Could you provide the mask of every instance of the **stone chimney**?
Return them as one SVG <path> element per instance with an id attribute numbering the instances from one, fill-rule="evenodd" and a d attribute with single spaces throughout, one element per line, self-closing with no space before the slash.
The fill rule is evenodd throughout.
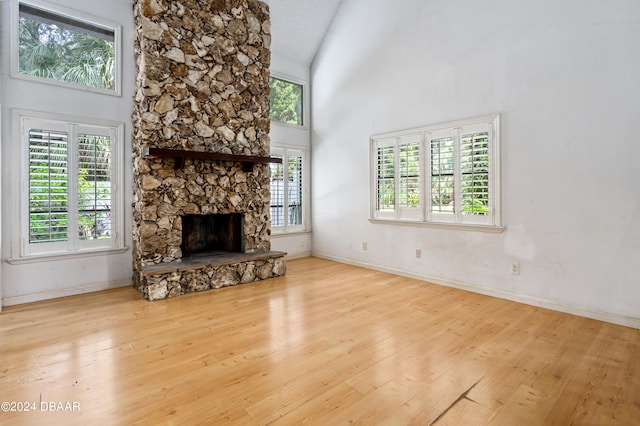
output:
<path id="1" fill-rule="evenodd" d="M 133 253 L 134 285 L 149 301 L 191 292 L 271 278 L 285 274 L 284 253 L 270 251 L 269 114 L 270 23 L 268 5 L 258 0 L 134 0 L 134 15 L 136 33 L 135 46 L 137 73 L 133 120 L 133 175 L 134 197 Z M 183 258 L 183 217 L 198 215 L 237 215 L 242 215 L 240 238 L 241 253 L 204 253 L 195 258 Z"/>

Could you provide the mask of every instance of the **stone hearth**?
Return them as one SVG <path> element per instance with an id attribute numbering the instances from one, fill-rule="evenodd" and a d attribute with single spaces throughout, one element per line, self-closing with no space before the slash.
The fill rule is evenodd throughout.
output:
<path id="1" fill-rule="evenodd" d="M 268 5 L 256 0 L 184 0 L 177 2 L 162 0 L 135 0 L 137 87 L 133 118 L 133 175 L 134 197 L 133 254 L 134 286 L 150 301 L 192 292 L 266 279 L 286 274 L 285 253 L 270 251 L 269 168 L 265 161 L 258 161 L 249 166 L 241 159 L 253 157 L 264 160 L 269 154 L 269 102 L 270 26 Z M 242 232 L 241 251 L 234 253 L 220 250 L 183 257 L 183 218 L 201 215 L 241 215 Z M 212 159 L 211 153 L 231 155 L 231 161 Z M 189 154 L 155 156 L 148 152 L 175 152 Z"/>

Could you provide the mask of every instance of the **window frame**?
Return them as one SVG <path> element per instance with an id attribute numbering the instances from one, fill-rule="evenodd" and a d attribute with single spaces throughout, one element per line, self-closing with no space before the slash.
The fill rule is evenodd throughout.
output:
<path id="1" fill-rule="evenodd" d="M 119 122 L 62 115 L 18 109 L 12 111 L 14 138 L 19 148 L 14 150 L 15 178 L 15 189 L 19 202 L 14 204 L 14 216 L 12 256 L 8 261 L 13 264 L 60 258 L 89 256 L 108 252 L 123 252 L 127 250 L 124 244 L 124 169 L 123 165 L 124 123 Z M 29 212 L 30 190 L 29 185 L 30 177 L 29 170 L 30 154 L 29 129 L 34 127 L 30 124 L 48 124 L 47 130 L 57 130 L 64 129 L 69 132 L 67 152 L 68 170 L 74 170 L 73 177 L 69 177 L 68 194 L 73 194 L 74 201 L 69 202 L 69 220 L 67 241 L 59 242 L 30 243 L 30 225 Z M 95 135 L 107 135 L 111 137 L 111 171 L 110 175 L 111 207 L 111 237 L 105 238 L 82 240 L 78 234 L 78 214 L 75 210 L 78 206 L 77 135 L 90 130 Z"/>
<path id="2" fill-rule="evenodd" d="M 370 221 L 374 222 L 479 230 L 490 232 L 499 232 L 503 231 L 501 217 L 500 147 L 500 113 L 474 118 L 373 135 L 370 139 L 371 176 L 370 201 Z M 487 161 L 488 201 L 488 214 L 466 214 L 463 205 L 462 182 L 461 157 L 462 136 L 481 133 L 486 131 L 488 135 Z M 453 208 L 451 213 L 433 211 L 432 206 L 433 183 L 431 158 L 433 141 L 451 136 L 453 145 Z M 400 147 L 407 138 L 421 138 L 420 147 L 419 189 L 420 199 L 417 207 L 411 212 L 409 208 L 400 206 L 399 182 L 402 174 L 398 168 L 398 156 Z M 395 195 L 394 209 L 378 210 L 378 148 L 393 146 L 396 154 L 394 175 Z"/>
<path id="3" fill-rule="evenodd" d="M 121 46 L 122 26 L 114 22 L 76 10 L 57 5 L 41 0 L 11 0 L 11 17 L 10 74 L 12 78 L 55 86 L 115 96 L 122 96 L 122 50 Z M 20 73 L 19 68 L 19 34 L 20 4 L 22 4 L 70 19 L 112 31 L 114 35 L 114 89 L 104 89 L 66 82 Z"/>
<path id="4" fill-rule="evenodd" d="M 288 180 L 284 180 L 283 185 L 283 191 L 284 225 L 280 226 L 274 226 L 272 220 L 271 229 L 273 234 L 290 234 L 308 232 L 309 203 L 308 178 L 308 150 L 302 147 L 272 144 L 270 154 L 273 157 L 283 158 L 282 164 L 276 164 L 282 166 L 284 172 L 288 167 L 288 160 L 290 156 L 300 156 L 302 170 L 301 177 L 302 181 L 301 188 L 302 192 L 301 196 L 302 200 L 302 224 L 290 225 L 288 219 L 289 219 Z M 271 209 L 271 198 L 270 200 L 270 211 Z"/>
<path id="5" fill-rule="evenodd" d="M 296 85 L 301 86 L 302 90 L 301 111 L 302 124 L 284 123 L 286 122 L 276 121 L 271 119 L 270 110 L 269 115 L 270 123 L 281 126 L 297 129 L 306 129 L 309 127 L 307 126 L 308 118 L 307 113 L 308 109 L 306 104 L 307 94 L 307 86 L 305 82 L 291 77 L 286 76 L 276 73 L 271 73 L 269 77 L 269 81 L 272 78 Z"/>

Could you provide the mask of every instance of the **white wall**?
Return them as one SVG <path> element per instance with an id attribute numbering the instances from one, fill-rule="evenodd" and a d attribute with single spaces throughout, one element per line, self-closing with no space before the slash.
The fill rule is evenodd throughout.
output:
<path id="1" fill-rule="evenodd" d="M 307 155 L 311 155 L 310 144 L 310 127 L 311 114 L 309 114 L 310 105 L 309 74 L 309 69 L 306 65 L 298 63 L 272 53 L 271 62 L 271 74 L 304 85 L 303 102 L 303 120 L 305 124 L 302 128 L 271 122 L 270 138 L 272 146 L 275 145 L 306 149 Z M 311 224 L 307 223 L 307 232 L 291 234 L 279 234 L 272 232 L 271 243 L 272 250 L 288 252 L 287 258 L 294 258 L 308 256 L 311 252 Z"/>
<path id="2" fill-rule="evenodd" d="M 10 31 L 10 1 L 0 2 L 0 17 L 2 60 L 0 66 L 0 84 L 3 88 L 0 98 L 2 106 L 2 172 L 4 176 L 13 176 L 18 166 L 11 161 L 19 142 L 12 139 L 11 109 L 16 108 L 119 121 L 125 123 L 124 165 L 125 171 L 125 245 L 131 247 L 130 231 L 131 227 L 131 120 L 133 88 L 135 69 L 133 54 L 133 20 L 131 0 L 102 1 L 94 0 L 51 0 L 52 3 L 96 16 L 120 24 L 122 28 L 122 96 L 108 96 L 11 78 L 9 65 Z M 13 190 L 14 181 L 5 178 L 2 182 L 2 297 L 5 305 L 18 303 L 130 284 L 132 273 L 132 256 L 130 250 L 121 254 L 42 262 L 16 265 L 5 263 L 10 256 L 11 238 L 13 226 L 11 206 L 19 202 Z"/>
<path id="3" fill-rule="evenodd" d="M 344 0 L 312 68 L 313 154 L 313 252 L 317 255 L 379 268 L 527 302 L 631 324 L 640 326 L 640 144 L 637 139 L 640 132 L 640 2 L 633 0 L 589 1 L 577 0 L 434 0 L 430 1 Z M 502 112 L 502 188 L 504 233 L 496 234 L 468 231 L 373 224 L 369 222 L 369 138 L 372 134 L 495 113 Z M 510 275 L 511 261 L 520 262 L 520 275 Z M 422 259 L 415 259 L 415 248 L 422 249 Z M 361 242 L 368 242 L 368 251 L 361 250 Z"/>

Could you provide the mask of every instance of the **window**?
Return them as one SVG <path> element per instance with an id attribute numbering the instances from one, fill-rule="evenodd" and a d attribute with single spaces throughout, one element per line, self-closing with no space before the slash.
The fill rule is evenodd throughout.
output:
<path id="1" fill-rule="evenodd" d="M 297 232 L 306 230 L 305 218 L 306 214 L 304 175 L 304 151 L 298 149 L 278 148 L 273 148 L 270 156 L 283 159 L 282 163 L 271 163 L 271 178 L 270 182 L 271 198 L 270 208 L 272 229 L 277 232 Z"/>
<path id="2" fill-rule="evenodd" d="M 120 27 L 95 18 L 83 16 L 75 12 L 34 0 L 34 2 L 19 2 L 17 16 L 17 40 L 16 44 L 17 58 L 14 58 L 13 73 L 15 77 L 43 80 L 65 85 L 78 86 L 100 91 L 119 94 L 117 70 L 119 65 L 118 47 Z"/>
<path id="3" fill-rule="evenodd" d="M 501 227 L 499 196 L 499 115 L 390 133 L 372 137 L 372 219 L 389 220 L 406 220 L 416 222 L 445 224 L 472 225 L 497 228 Z"/>
<path id="4" fill-rule="evenodd" d="M 24 155 L 22 181 L 27 183 L 23 186 L 21 221 L 23 256 L 47 253 L 74 252 L 90 249 L 120 247 L 122 231 L 122 197 L 119 190 L 121 178 L 118 156 L 123 135 L 123 125 L 115 123 L 101 123 L 72 121 L 57 117 L 17 112 Z"/>
<path id="5" fill-rule="evenodd" d="M 374 166 L 376 171 L 376 211 L 378 217 L 405 219 L 418 219 L 420 214 L 421 198 L 420 172 L 422 137 L 421 133 L 376 140 L 375 145 L 376 153 Z"/>
<path id="6" fill-rule="evenodd" d="M 270 77 L 269 81 L 270 93 L 270 119 L 275 122 L 299 126 L 303 126 L 303 85 L 289 81 L 274 77 Z"/>

